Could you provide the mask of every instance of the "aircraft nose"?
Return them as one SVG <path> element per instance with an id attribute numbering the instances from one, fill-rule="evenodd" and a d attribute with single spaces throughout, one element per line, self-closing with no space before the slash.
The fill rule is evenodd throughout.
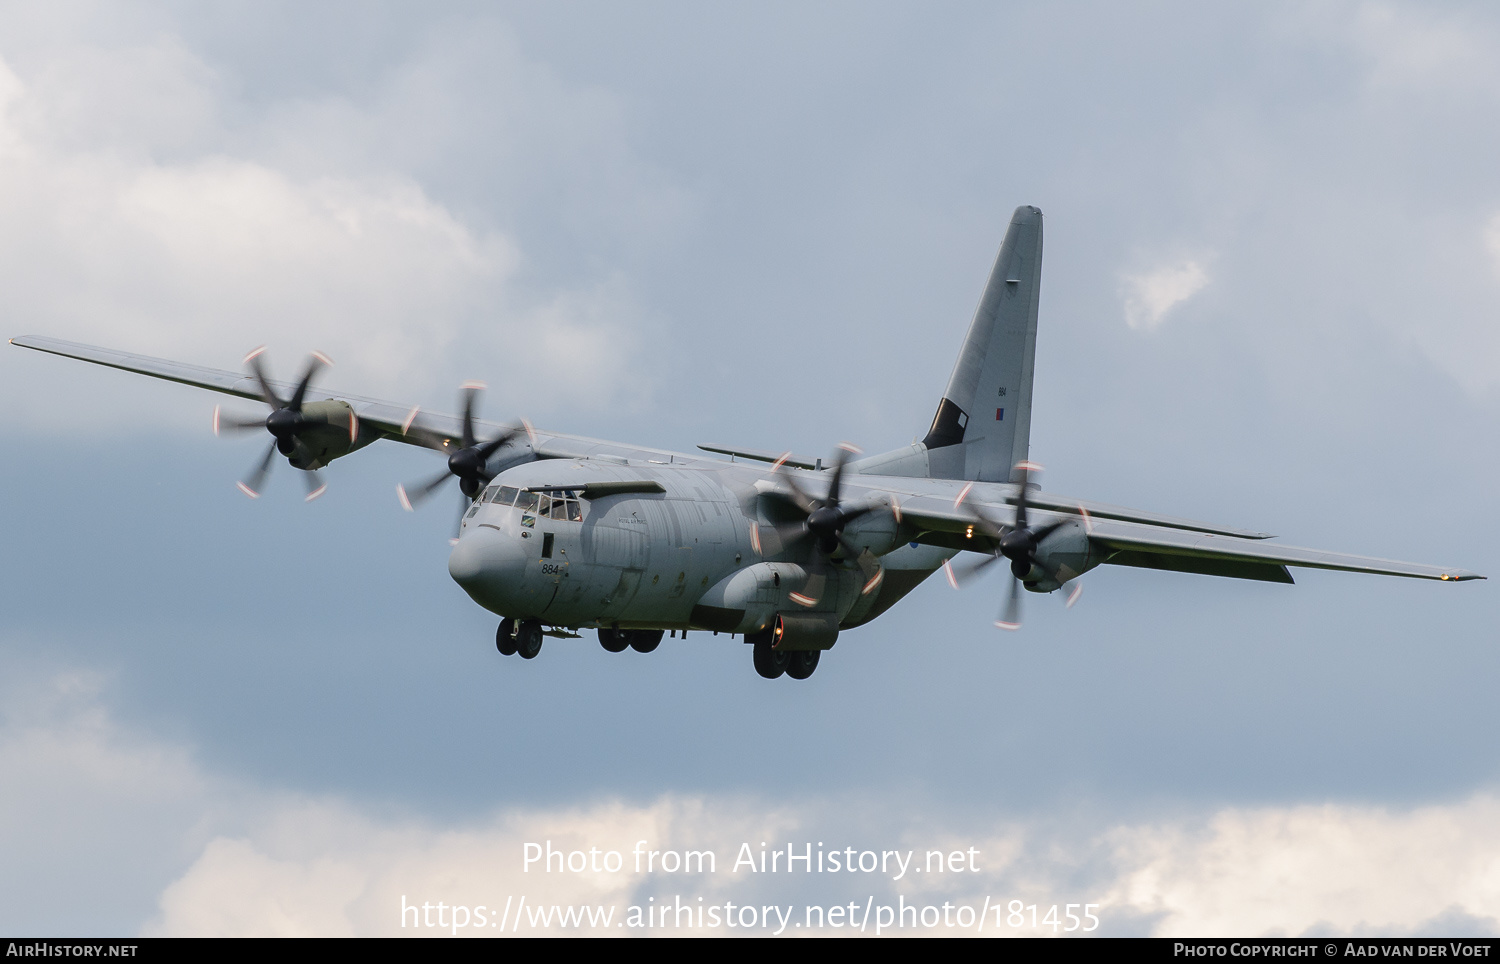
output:
<path id="1" fill-rule="evenodd" d="M 525 553 L 518 541 L 494 530 L 481 528 L 464 535 L 451 552 L 448 567 L 452 578 L 479 604 L 497 613 L 506 608 L 507 596 L 519 587 L 525 572 Z"/>

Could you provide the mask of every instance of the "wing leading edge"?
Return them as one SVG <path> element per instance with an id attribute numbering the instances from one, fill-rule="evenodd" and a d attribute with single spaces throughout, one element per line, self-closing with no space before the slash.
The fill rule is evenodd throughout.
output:
<path id="1" fill-rule="evenodd" d="M 259 402 L 262 396 L 255 378 L 247 373 L 233 372 L 41 336 L 20 336 L 9 339 L 12 345 L 74 359 Z M 432 435 L 457 439 L 462 438 L 462 420 L 457 416 L 429 412 L 424 409 L 362 396 L 313 388 L 307 389 L 306 400 L 338 400 L 348 403 L 358 417 L 361 432 L 376 432 L 383 437 L 423 447 Z M 626 459 L 667 464 L 696 461 L 694 456 L 665 450 L 625 445 L 579 436 L 539 432 L 531 447 L 536 458 L 587 458 Z M 271 379 L 272 388 L 288 397 L 297 386 Z M 496 435 L 506 427 L 476 420 L 488 436 Z M 410 431 L 414 422 L 420 422 L 421 433 Z"/>

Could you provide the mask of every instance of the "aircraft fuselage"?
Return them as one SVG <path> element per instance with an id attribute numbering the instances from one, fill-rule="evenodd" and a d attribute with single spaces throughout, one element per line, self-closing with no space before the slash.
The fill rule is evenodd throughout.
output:
<path id="1" fill-rule="evenodd" d="M 451 575 L 480 605 L 502 616 L 570 628 L 670 629 L 753 634 L 766 631 L 779 613 L 821 619 L 843 629 L 874 618 L 943 564 L 954 552 L 940 547 L 899 545 L 898 526 L 888 513 L 870 513 L 844 531 L 851 544 L 880 556 L 885 574 L 876 588 L 864 593 L 866 578 L 844 550 L 831 555 L 826 586 L 812 606 L 795 595 L 807 583 L 806 552 L 782 552 L 775 542 L 776 502 L 762 497 L 772 489 L 765 468 L 741 464 L 616 464 L 587 460 L 545 460 L 517 466 L 499 474 L 466 512 L 449 565 Z M 587 497 L 586 487 L 602 485 L 654 487 L 660 492 L 631 491 Z"/>

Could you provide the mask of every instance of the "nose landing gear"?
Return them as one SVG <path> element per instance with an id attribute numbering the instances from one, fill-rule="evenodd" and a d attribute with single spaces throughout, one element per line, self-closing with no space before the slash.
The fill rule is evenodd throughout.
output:
<path id="1" fill-rule="evenodd" d="M 516 631 L 516 625 L 513 619 L 506 617 L 500 622 L 496 635 L 496 647 L 499 653 L 504 656 L 516 655 L 517 647 L 515 639 Z"/>
<path id="2" fill-rule="evenodd" d="M 538 620 L 528 619 L 518 622 L 508 617 L 499 624 L 496 636 L 496 647 L 500 654 L 508 656 L 518 654 L 527 659 L 534 659 L 540 652 L 543 640 L 542 626 Z"/>

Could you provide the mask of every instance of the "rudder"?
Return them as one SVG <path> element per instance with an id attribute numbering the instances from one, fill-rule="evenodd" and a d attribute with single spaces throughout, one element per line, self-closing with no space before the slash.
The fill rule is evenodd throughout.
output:
<path id="1" fill-rule="evenodd" d="M 927 452 L 928 477 L 1000 482 L 1011 480 L 1014 466 L 1028 456 L 1042 252 L 1042 213 L 1033 206 L 1017 207 L 932 425 L 922 443 Z"/>

